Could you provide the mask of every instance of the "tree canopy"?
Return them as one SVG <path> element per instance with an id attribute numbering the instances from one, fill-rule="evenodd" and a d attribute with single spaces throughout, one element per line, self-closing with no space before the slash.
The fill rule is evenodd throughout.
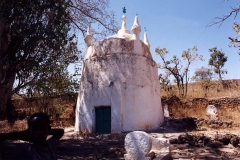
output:
<path id="1" fill-rule="evenodd" d="M 196 69 L 194 73 L 194 76 L 191 78 L 195 81 L 210 80 L 212 80 L 213 76 L 213 74 L 212 69 L 204 67 L 203 67 Z"/>
<path id="2" fill-rule="evenodd" d="M 226 54 L 222 51 L 217 49 L 217 47 L 215 47 L 208 50 L 211 52 L 210 57 L 208 65 L 209 63 L 209 65 L 214 67 L 214 71 L 217 75 L 218 74 L 220 80 L 222 80 L 222 76 L 223 74 L 227 74 L 227 70 L 222 69 L 227 61 L 227 56 L 224 55 Z"/>
<path id="3" fill-rule="evenodd" d="M 87 26 L 94 22 L 104 30 L 99 32 L 95 32 L 95 34 L 104 36 L 109 32 L 115 31 L 116 26 L 113 14 L 108 8 L 108 0 L 91 0 L 93 1 L 85 0 L 12 0 L 1 0 L 0 3 L 0 98 L 1 103 L 0 108 L 1 115 L 5 115 L 6 109 L 7 99 L 11 99 L 13 93 L 18 91 L 23 87 L 30 86 L 38 79 L 49 77 L 47 75 L 51 75 L 50 70 L 55 71 L 56 75 L 66 71 L 66 67 L 71 63 L 73 63 L 81 59 L 81 52 L 78 50 L 76 32 L 81 31 L 84 36 Z M 17 85 L 13 88 L 14 81 L 17 81 Z"/>

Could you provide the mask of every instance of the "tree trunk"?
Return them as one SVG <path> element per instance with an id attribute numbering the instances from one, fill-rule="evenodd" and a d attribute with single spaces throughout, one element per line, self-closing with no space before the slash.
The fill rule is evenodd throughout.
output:
<path id="1" fill-rule="evenodd" d="M 13 105 L 11 100 L 12 96 L 12 92 L 13 86 L 15 79 L 16 71 L 15 71 L 11 69 L 7 69 L 7 66 L 4 65 L 4 61 L 5 61 L 7 56 L 8 56 L 6 52 L 9 46 L 9 36 L 7 30 L 8 32 L 8 26 L 3 19 L 2 20 L 0 16 L 0 119 L 4 119 L 6 118 L 11 121 L 13 120 L 14 122 L 14 117 L 16 117 L 16 112 Z"/>
<path id="2" fill-rule="evenodd" d="M 220 71 L 219 72 L 219 77 L 220 81 L 222 81 L 222 77 Z"/>
<path id="3" fill-rule="evenodd" d="M 187 96 L 188 88 L 188 80 L 187 73 L 186 73 L 185 86 L 185 98 Z"/>
<path id="4" fill-rule="evenodd" d="M 12 90 L 15 79 L 15 74 L 13 73 L 9 73 L 5 75 L 4 79 L 5 79 L 0 85 L 0 102 L 1 100 L 0 107 L 0 119 L 6 119 L 6 118 L 11 122 L 13 122 L 16 118 L 17 115 L 15 109 L 14 105 L 13 105 L 11 100 L 12 96 Z M 2 72 L 4 71 L 0 72 L 0 77 L 3 77 Z"/>

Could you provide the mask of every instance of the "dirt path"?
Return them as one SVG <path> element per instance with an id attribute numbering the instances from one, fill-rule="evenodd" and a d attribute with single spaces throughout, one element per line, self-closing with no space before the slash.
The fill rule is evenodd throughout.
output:
<path id="1" fill-rule="evenodd" d="M 87 160 L 117 160 L 124 159 L 125 150 L 124 147 L 124 139 L 126 134 L 113 134 L 97 135 L 93 135 L 89 137 L 84 138 L 77 133 L 73 131 L 73 128 L 68 128 L 58 147 L 58 158 L 68 160 L 72 159 Z M 193 160 L 197 159 L 208 160 L 219 160 L 240 159 L 240 148 L 238 147 L 234 148 L 231 144 L 219 147 L 211 147 L 203 146 L 195 147 L 186 143 L 184 144 L 171 144 L 171 154 L 173 159 L 184 159 Z M 173 132 L 173 130 L 164 129 L 164 131 L 162 130 L 151 132 L 148 133 L 153 137 L 164 137 L 170 139 L 176 138 L 180 135 L 186 133 L 182 132 Z M 217 130 L 212 130 L 208 131 L 196 131 L 188 132 L 188 134 L 197 135 L 205 134 L 209 137 L 215 137 L 216 133 L 221 134 L 233 133 L 237 133 L 237 131 Z"/>
<path id="2" fill-rule="evenodd" d="M 124 146 L 124 142 L 125 134 L 112 134 L 98 135 L 94 135 L 87 137 L 84 138 L 78 134 L 79 133 L 74 132 L 72 128 L 68 128 L 64 136 L 61 140 L 59 144 L 58 151 L 58 158 L 61 159 L 68 160 L 72 159 L 85 160 L 101 160 L 99 159 L 108 160 L 118 160 L 123 159 L 125 152 Z"/>
<path id="3" fill-rule="evenodd" d="M 74 131 L 73 127 L 66 127 L 64 135 L 60 141 L 58 148 L 58 159 L 70 160 L 74 159 L 83 160 L 119 160 L 124 159 L 124 155 L 126 152 L 124 148 L 124 140 L 126 133 L 119 134 L 115 134 L 93 135 L 85 138 Z M 222 160 L 236 159 L 240 159 L 240 150 L 239 143 L 237 147 L 234 147 L 230 144 L 219 147 L 198 146 L 198 147 L 190 145 L 187 143 L 182 144 L 171 144 L 171 154 L 173 159 L 193 159 L 191 160 L 200 159 L 214 159 Z M 240 137 L 239 127 L 233 127 L 222 129 L 216 129 L 208 128 L 204 131 L 197 131 L 197 130 L 192 123 L 186 123 L 181 121 L 176 123 L 172 123 L 167 126 L 160 127 L 158 131 L 147 132 L 153 137 L 162 137 L 170 139 L 178 138 L 179 135 L 186 133 L 186 129 L 191 129 L 187 131 L 188 134 L 197 135 L 204 135 L 211 138 L 219 134 L 223 135 L 230 134 L 234 134 Z M 13 127 L 9 127 L 6 122 L 0 122 L 0 132 L 4 133 L 12 131 L 18 131 L 26 129 L 26 121 L 18 121 Z"/>

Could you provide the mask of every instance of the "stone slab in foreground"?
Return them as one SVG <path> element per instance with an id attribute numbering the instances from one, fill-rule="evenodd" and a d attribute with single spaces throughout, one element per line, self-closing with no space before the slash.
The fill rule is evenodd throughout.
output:
<path id="1" fill-rule="evenodd" d="M 125 147 L 127 154 L 124 155 L 125 160 L 148 160 L 152 159 L 157 160 L 166 160 L 170 159 L 170 147 L 169 140 L 164 138 L 153 138 L 151 137 L 146 133 L 142 131 L 133 131 L 126 135 L 125 140 Z M 150 150 L 153 154 L 149 154 Z"/>

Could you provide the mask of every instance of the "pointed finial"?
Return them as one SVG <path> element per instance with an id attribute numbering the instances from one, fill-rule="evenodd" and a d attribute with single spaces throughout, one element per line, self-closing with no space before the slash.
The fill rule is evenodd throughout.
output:
<path id="1" fill-rule="evenodd" d="M 126 14 L 126 7 L 121 8 L 123 9 L 123 13 Z"/>
<path id="2" fill-rule="evenodd" d="M 86 36 L 85 35 L 84 40 L 88 47 L 89 46 L 90 46 L 94 39 L 92 33 L 91 24 L 89 27 L 88 25 Z"/>
<path id="3" fill-rule="evenodd" d="M 121 35 L 126 33 L 129 34 L 130 34 L 129 30 L 127 30 L 126 23 L 126 17 L 124 14 L 122 17 L 122 26 L 120 30 L 119 29 L 118 34 L 122 34 Z M 125 13 L 126 13 L 126 12 L 125 11 Z"/>
<path id="4" fill-rule="evenodd" d="M 146 27 L 143 28 L 145 29 L 144 36 L 144 41 L 142 42 L 146 43 L 144 44 L 148 46 L 149 49 L 150 47 L 150 43 L 149 43 L 146 31 Z"/>
<path id="5" fill-rule="evenodd" d="M 86 35 L 92 35 L 92 33 L 91 24 L 90 24 L 87 29 L 87 31 Z"/>
<path id="6" fill-rule="evenodd" d="M 131 30 L 132 30 L 133 33 L 136 34 L 141 32 L 141 27 L 138 21 L 138 17 L 136 14 L 134 21 L 134 23 Z"/>
<path id="7" fill-rule="evenodd" d="M 136 16 L 138 16 L 139 15 L 136 11 Z"/>

